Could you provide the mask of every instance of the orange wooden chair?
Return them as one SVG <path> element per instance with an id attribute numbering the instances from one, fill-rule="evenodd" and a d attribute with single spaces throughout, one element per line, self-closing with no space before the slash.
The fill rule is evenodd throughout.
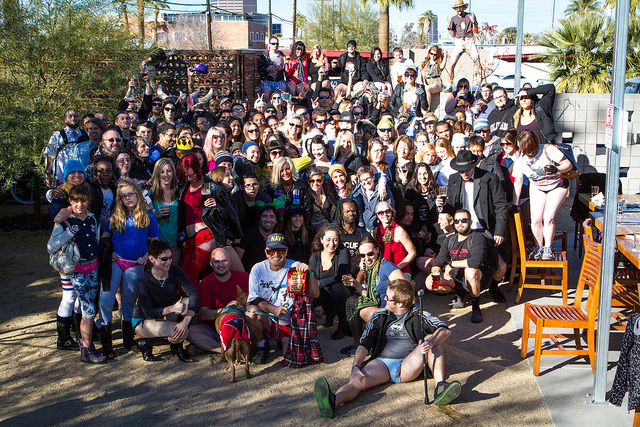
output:
<path id="1" fill-rule="evenodd" d="M 588 355 L 591 366 L 594 372 L 595 354 L 595 332 L 599 298 L 599 290 L 601 255 L 601 247 L 586 236 L 584 238 L 585 253 L 573 305 L 541 305 L 525 303 L 521 352 L 522 357 L 527 357 L 528 338 L 535 338 L 533 371 L 534 377 L 539 375 L 541 354 Z M 574 330 L 573 334 L 543 333 L 545 328 L 569 328 Z M 551 339 L 558 349 L 542 350 L 542 337 Z M 557 339 L 575 339 L 575 349 L 566 349 Z M 588 349 L 582 349 L 580 329 L 586 329 Z M 589 289 L 585 309 L 582 309 L 583 295 L 586 286 Z M 529 334 L 529 322 L 535 323 L 535 333 Z"/>
<path id="2" fill-rule="evenodd" d="M 568 279 L 568 264 L 566 251 L 559 253 L 554 253 L 554 260 L 546 261 L 529 259 L 530 251 L 527 250 L 525 238 L 521 218 L 519 213 L 514 213 L 514 222 L 519 250 L 520 276 L 516 303 L 519 303 L 523 291 L 525 287 L 531 288 L 555 290 L 560 290 L 562 293 L 563 304 L 567 305 Z M 547 274 L 546 269 L 551 269 L 556 274 Z M 529 272 L 533 269 L 545 269 L 542 273 L 538 270 L 535 272 Z"/>

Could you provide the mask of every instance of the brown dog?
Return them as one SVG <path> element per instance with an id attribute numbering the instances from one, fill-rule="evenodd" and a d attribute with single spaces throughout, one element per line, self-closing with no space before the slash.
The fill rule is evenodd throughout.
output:
<path id="1" fill-rule="evenodd" d="M 251 348 L 249 330 L 245 322 L 244 315 L 244 310 L 246 309 L 248 294 L 242 292 L 241 288 L 237 287 L 237 304 L 226 307 L 215 319 L 215 328 L 220 337 L 222 348 L 222 360 L 226 359 L 231 369 L 231 383 L 235 382 L 235 368 L 234 359 L 236 364 L 241 364 L 241 354 L 244 358 L 245 362 L 246 379 L 251 378 L 249 363 Z"/>

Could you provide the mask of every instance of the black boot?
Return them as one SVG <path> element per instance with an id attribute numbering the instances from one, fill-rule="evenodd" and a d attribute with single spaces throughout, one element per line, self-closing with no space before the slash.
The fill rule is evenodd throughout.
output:
<path id="1" fill-rule="evenodd" d="M 58 315 L 57 318 L 57 348 L 63 350 L 79 350 L 78 343 L 71 337 L 70 330 L 71 324 L 74 318 L 70 317 L 62 317 Z"/>
<path id="2" fill-rule="evenodd" d="M 112 324 L 104 325 L 100 328 L 100 339 L 102 346 L 102 351 L 103 355 L 108 359 L 114 359 L 115 355 L 113 351 L 112 340 Z"/>
<path id="3" fill-rule="evenodd" d="M 121 323 L 123 339 L 123 347 L 128 350 L 136 352 L 136 343 L 135 338 L 134 340 L 135 335 L 133 330 L 131 321 L 126 321 L 122 320 Z"/>
<path id="4" fill-rule="evenodd" d="M 184 351 L 182 344 L 183 343 L 176 343 L 174 344 L 170 344 L 170 347 L 173 354 L 177 355 L 180 361 L 185 362 L 194 362 L 194 360 L 187 355 Z"/>
<path id="5" fill-rule="evenodd" d="M 82 346 L 82 342 L 80 325 L 82 318 L 82 313 L 75 313 L 74 311 L 73 316 L 73 328 L 71 328 L 75 333 L 75 339 L 78 343 L 81 348 Z"/>
<path id="6" fill-rule="evenodd" d="M 341 349 L 341 353 L 346 354 L 355 354 L 355 349 L 359 346 L 362 333 L 362 321 L 359 315 L 356 311 L 355 306 L 356 296 L 348 297 L 345 307 L 346 316 L 348 324 L 348 328 L 352 334 L 353 340 L 353 345 L 345 348 Z"/>
<path id="7" fill-rule="evenodd" d="M 149 362 L 162 361 L 162 357 L 153 355 L 153 339 L 145 339 L 143 338 L 138 340 L 137 345 L 137 349 L 141 352 L 143 360 Z"/>

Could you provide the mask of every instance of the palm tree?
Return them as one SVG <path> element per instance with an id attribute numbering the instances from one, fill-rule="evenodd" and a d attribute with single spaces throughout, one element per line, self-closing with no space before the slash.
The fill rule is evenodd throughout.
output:
<path id="1" fill-rule="evenodd" d="M 431 25 L 435 17 L 434 13 L 430 10 L 426 11 L 419 17 L 418 24 L 418 28 L 419 40 L 421 44 L 424 44 L 424 34 L 426 33 L 428 39 L 429 30 L 430 32 Z"/>
<path id="2" fill-rule="evenodd" d="M 630 0 L 630 7 L 629 9 L 631 14 L 635 15 L 639 6 L 640 6 L 640 0 Z M 605 0 L 605 6 L 609 7 L 612 9 L 614 9 L 616 5 L 616 0 Z"/>
<path id="3" fill-rule="evenodd" d="M 602 12 L 603 8 L 600 0 L 572 0 L 569 4 L 565 10 L 565 16 L 569 16 L 576 13 L 591 12 Z"/>
<path id="4" fill-rule="evenodd" d="M 576 15 L 560 21 L 558 26 L 549 32 L 544 33 L 540 44 L 548 49 L 537 57 L 548 64 L 551 70 L 550 77 L 552 81 L 557 81 L 557 90 L 584 93 L 605 93 L 611 90 L 611 79 L 613 36 L 613 26 L 609 20 L 601 14 L 595 13 L 585 13 Z"/>
<path id="5" fill-rule="evenodd" d="M 379 36 L 379 47 L 384 53 L 389 51 L 389 6 L 395 6 L 401 11 L 406 8 L 413 8 L 414 6 L 413 0 L 361 0 L 364 5 L 369 1 L 372 1 L 378 5 L 380 9 Z"/>

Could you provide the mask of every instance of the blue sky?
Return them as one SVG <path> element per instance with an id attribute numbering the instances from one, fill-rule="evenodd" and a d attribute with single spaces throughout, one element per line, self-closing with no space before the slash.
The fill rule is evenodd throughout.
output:
<path id="1" fill-rule="evenodd" d="M 480 23 L 487 22 L 491 25 L 498 25 L 499 30 L 516 25 L 518 0 L 467 0 L 470 4 L 470 8 L 476 15 Z M 417 7 L 413 9 L 401 12 L 392 7 L 390 14 L 391 25 L 394 32 L 400 36 L 404 24 L 411 22 L 417 23 L 418 16 L 429 9 L 438 16 L 440 33 L 446 28 L 446 17 L 455 15 L 452 8 L 453 0 L 441 0 L 429 2 L 421 0 L 413 0 Z M 535 33 L 550 29 L 553 9 L 555 3 L 555 22 L 562 18 L 565 9 L 569 3 L 569 0 L 525 0 L 525 32 Z M 272 12 L 282 18 L 290 21 L 293 13 L 291 0 L 272 0 Z M 168 0 L 179 3 L 199 5 L 193 7 L 171 5 L 172 10 L 189 11 L 203 10 L 204 0 Z M 268 13 L 268 0 L 258 0 L 258 13 Z M 298 0 L 298 8 L 303 14 L 307 5 L 315 0 Z M 291 36 L 292 26 L 282 21 L 284 36 Z M 276 17 L 273 22 L 280 22 Z"/>

